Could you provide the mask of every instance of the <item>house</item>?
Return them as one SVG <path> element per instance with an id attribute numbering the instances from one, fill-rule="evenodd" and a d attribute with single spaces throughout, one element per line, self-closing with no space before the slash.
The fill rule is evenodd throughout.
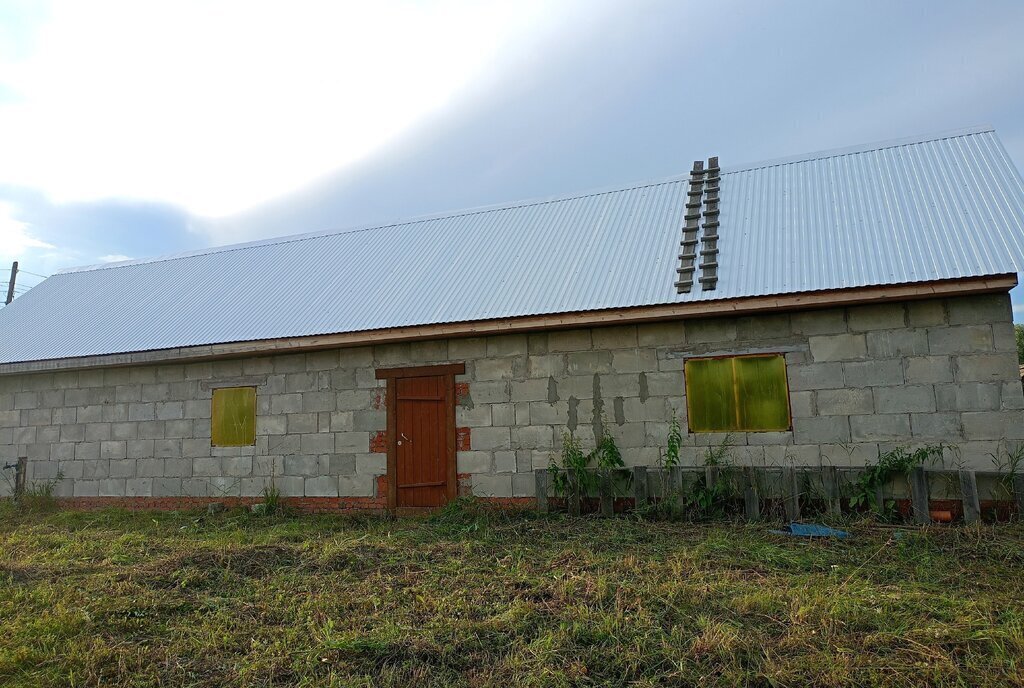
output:
<path id="1" fill-rule="evenodd" d="M 992 129 L 974 129 L 729 168 L 713 158 L 678 177 L 603 191 L 481 208 L 374 227 L 316 233 L 66 271 L 52 276 L 0 312 L 0 460 L 28 457 L 28 482 L 56 481 L 56 493 L 81 507 L 106 504 L 175 506 L 259 495 L 270 483 L 306 509 L 436 506 L 463 490 L 498 499 L 530 498 L 535 469 L 546 467 L 568 430 L 590 445 L 604 432 L 613 435 L 628 465 L 658 465 L 672 418 L 683 424 L 683 463 L 701 464 L 704 448 L 729 437 L 733 462 L 754 465 L 860 465 L 895 445 L 945 444 L 960 465 L 991 468 L 992 454 L 1024 437 L 1024 415 L 1009 295 L 1024 261 L 1024 184 Z"/>

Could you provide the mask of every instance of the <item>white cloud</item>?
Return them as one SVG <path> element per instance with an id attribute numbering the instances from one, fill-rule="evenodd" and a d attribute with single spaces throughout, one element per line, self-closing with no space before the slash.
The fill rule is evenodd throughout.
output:
<path id="1" fill-rule="evenodd" d="M 97 259 L 103 263 L 112 263 L 116 262 L 129 261 L 133 260 L 133 258 L 129 256 L 121 254 L 109 254 L 107 255 L 99 256 Z"/>
<path id="2" fill-rule="evenodd" d="M 18 220 L 13 217 L 14 209 L 10 204 L 0 201 L 0 256 L 16 259 L 29 249 L 54 249 L 53 245 L 39 239 L 29 233 L 27 223 Z"/>
<path id="3" fill-rule="evenodd" d="M 424 116 L 439 109 L 462 88 L 489 69 L 501 50 L 567 12 L 565 4 L 555 9 L 537 0 L 489 3 L 466 0 L 414 3 L 400 1 L 255 3 L 246 1 L 151 3 L 117 0 L 84 3 L 71 0 L 57 0 L 38 29 L 28 55 L 0 56 L 0 88 L 16 96 L 0 102 L 0 182 L 41 189 L 59 203 L 119 197 L 169 202 L 203 216 L 225 216 L 295 189 L 370 152 Z"/>

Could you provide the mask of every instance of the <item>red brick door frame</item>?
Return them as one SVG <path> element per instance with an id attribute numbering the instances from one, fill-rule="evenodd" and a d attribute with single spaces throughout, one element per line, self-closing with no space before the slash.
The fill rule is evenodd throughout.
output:
<path id="1" fill-rule="evenodd" d="M 386 368 L 378 368 L 375 372 L 376 379 L 386 379 L 387 457 L 387 507 L 391 510 L 398 508 L 398 462 L 397 431 L 397 382 L 399 378 L 422 377 L 441 377 L 443 382 L 445 417 L 445 443 L 446 479 L 445 494 L 448 501 L 454 500 L 457 496 L 457 470 L 455 411 L 455 376 L 465 373 L 465 363 L 455 363 L 429 366 Z"/>

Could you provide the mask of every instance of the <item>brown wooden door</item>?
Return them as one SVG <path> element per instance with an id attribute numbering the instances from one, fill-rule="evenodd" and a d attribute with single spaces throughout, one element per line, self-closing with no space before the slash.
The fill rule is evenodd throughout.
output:
<path id="1" fill-rule="evenodd" d="M 449 376 L 431 376 L 399 378 L 394 380 L 396 396 L 395 400 L 396 502 L 397 507 L 437 507 L 447 502 L 449 489 L 448 428 L 453 423 L 449 411 L 451 391 L 447 389 L 453 379 Z"/>

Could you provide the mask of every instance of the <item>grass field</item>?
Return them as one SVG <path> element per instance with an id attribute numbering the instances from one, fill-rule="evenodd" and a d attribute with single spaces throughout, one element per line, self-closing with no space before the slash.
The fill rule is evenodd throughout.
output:
<path id="1" fill-rule="evenodd" d="M 0 686 L 356 686 L 797 685 L 1024 685 L 1024 527 L 1012 526 L 904 531 L 855 523 L 852 541 L 805 542 L 767 534 L 767 526 L 668 524 L 633 520 L 489 514 L 469 505 L 426 520 L 344 517 L 256 517 L 237 511 L 211 517 L 182 513 L 93 513 L 17 514 L 9 506 L 0 517 Z"/>

